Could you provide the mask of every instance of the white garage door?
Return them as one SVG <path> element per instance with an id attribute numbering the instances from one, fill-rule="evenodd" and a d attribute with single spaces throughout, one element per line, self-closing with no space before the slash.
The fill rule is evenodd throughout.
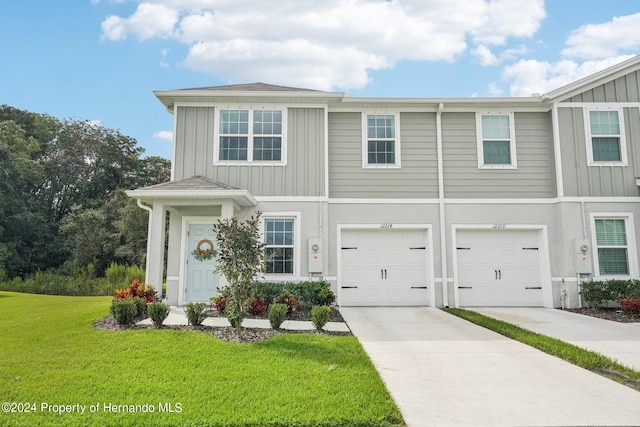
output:
<path id="1" fill-rule="evenodd" d="M 458 230 L 456 236 L 457 270 L 457 278 L 459 306 L 543 306 L 540 263 L 539 231 L 535 230 Z"/>
<path id="2" fill-rule="evenodd" d="M 428 304 L 427 269 L 428 263 L 427 230 L 343 230 L 341 234 L 341 275 L 340 304 L 346 306 L 422 306 Z"/>

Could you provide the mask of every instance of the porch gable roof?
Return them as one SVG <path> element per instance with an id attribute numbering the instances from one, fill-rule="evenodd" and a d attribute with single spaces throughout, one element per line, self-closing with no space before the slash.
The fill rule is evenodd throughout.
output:
<path id="1" fill-rule="evenodd" d="M 196 176 L 188 178 L 158 184 L 133 190 L 125 191 L 128 196 L 151 204 L 155 200 L 199 200 L 206 201 L 230 199 L 235 201 L 238 205 L 246 207 L 257 206 L 257 200 L 248 190 L 239 188 L 202 176 Z"/>

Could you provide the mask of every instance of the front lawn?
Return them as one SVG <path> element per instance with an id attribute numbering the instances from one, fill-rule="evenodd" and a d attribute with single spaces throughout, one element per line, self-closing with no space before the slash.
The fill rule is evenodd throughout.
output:
<path id="1" fill-rule="evenodd" d="M 354 337 L 295 334 L 281 334 L 261 343 L 241 344 L 225 342 L 203 333 L 168 330 L 132 330 L 116 332 L 93 328 L 90 324 L 108 313 L 110 297 L 64 297 L 0 292 L 0 400 L 3 410 L 0 414 L 0 425 L 101 425 L 246 426 L 251 425 L 304 426 L 403 425 L 401 415 L 367 356 Z"/>

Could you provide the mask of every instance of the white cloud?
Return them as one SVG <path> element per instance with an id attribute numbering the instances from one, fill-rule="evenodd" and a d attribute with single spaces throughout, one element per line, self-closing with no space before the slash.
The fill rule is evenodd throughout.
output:
<path id="1" fill-rule="evenodd" d="M 160 139 L 169 141 L 173 141 L 173 132 L 169 130 L 162 130 L 164 131 L 160 131 L 153 134 L 153 138 L 156 139 Z"/>
<path id="2" fill-rule="evenodd" d="M 509 38 L 532 37 L 538 29 L 545 14 L 542 0 L 395 0 L 324 0 L 320 2 L 291 0 L 143 0 L 134 13 L 127 17 L 110 16 L 102 22 L 103 40 L 122 40 L 132 35 L 141 40 L 156 38 L 172 38 L 188 46 L 189 52 L 184 61 L 184 65 L 232 82 L 261 81 L 328 90 L 335 88 L 361 88 L 370 82 L 369 71 L 392 67 L 399 61 L 453 61 L 469 50 L 468 41 L 476 47 L 473 53 L 486 62 L 491 62 L 490 46 L 504 45 Z"/>
<path id="3" fill-rule="evenodd" d="M 640 26 L 640 12 L 632 15 L 618 17 L 614 17 L 611 21 L 605 23 L 584 25 L 573 31 L 570 35 L 566 43 L 567 47 L 562 50 L 562 55 L 566 57 L 585 59 L 597 59 L 617 56 L 640 48 L 640 31 L 637 30 Z"/>
<path id="4" fill-rule="evenodd" d="M 571 60 L 562 60 L 556 63 L 533 60 L 522 60 L 512 65 L 505 67 L 503 74 L 504 79 L 510 82 L 510 96 L 530 96 L 535 93 L 546 93 L 624 61 L 630 58 L 634 55 L 624 55 L 592 61 L 586 61 L 581 63 Z"/>
<path id="5" fill-rule="evenodd" d="M 482 66 L 486 66 L 495 65 L 500 61 L 491 51 L 487 46 L 481 44 L 475 48 L 471 50 L 471 54 L 477 58 Z"/>

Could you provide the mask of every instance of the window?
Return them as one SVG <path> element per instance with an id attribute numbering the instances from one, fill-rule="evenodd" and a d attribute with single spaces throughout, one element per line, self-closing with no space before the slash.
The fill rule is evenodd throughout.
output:
<path id="1" fill-rule="evenodd" d="M 595 220 L 595 230 L 598 260 L 599 270 L 601 275 L 629 275 L 629 270 L 627 240 L 625 219 L 619 218 L 600 218 Z"/>
<path id="2" fill-rule="evenodd" d="M 294 218 L 266 218 L 264 222 L 264 229 L 266 265 L 266 274 L 294 274 L 294 251 L 295 247 Z"/>
<path id="3" fill-rule="evenodd" d="M 624 129 L 621 109 L 599 109 L 595 110 L 585 110 L 587 127 L 587 152 L 589 165 L 617 165 L 624 166 L 627 164 L 625 143 L 622 129 Z"/>
<path id="4" fill-rule="evenodd" d="M 220 109 L 219 114 L 219 125 L 217 129 L 218 134 L 216 138 L 218 142 L 217 153 L 217 160 L 227 162 L 271 162 L 283 163 L 285 142 L 284 127 L 285 129 L 285 110 Z"/>
<path id="5" fill-rule="evenodd" d="M 363 143 L 363 167 L 400 167 L 400 149 L 398 134 L 398 116 L 395 114 L 363 114 L 363 132 L 365 136 Z"/>
<path id="6" fill-rule="evenodd" d="M 516 168 L 515 141 L 514 131 L 513 114 L 482 114 L 478 113 L 476 118 L 478 133 L 478 168 Z"/>

